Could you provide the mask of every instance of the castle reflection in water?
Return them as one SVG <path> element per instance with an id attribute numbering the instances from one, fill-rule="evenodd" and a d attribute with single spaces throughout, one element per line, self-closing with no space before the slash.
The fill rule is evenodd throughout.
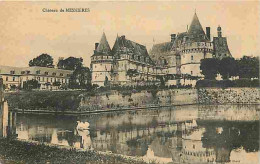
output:
<path id="1" fill-rule="evenodd" d="M 20 139 L 51 143 L 58 145 L 65 145 L 80 148 L 104 151 L 131 156 L 137 156 L 141 157 L 145 160 L 154 160 L 168 163 L 211 163 L 215 162 L 224 163 L 258 163 L 259 159 L 259 123 L 260 113 L 258 105 L 239 106 L 237 105 L 200 106 L 190 105 L 192 106 L 181 106 L 169 108 L 163 108 L 156 110 L 147 110 L 126 112 L 110 113 L 85 116 L 78 117 L 68 116 L 35 115 L 12 113 L 2 115 L 1 123 L 7 127 L 2 126 L 1 135 L 16 137 Z M 87 130 L 77 130 L 77 120 L 90 123 L 90 128 Z"/>

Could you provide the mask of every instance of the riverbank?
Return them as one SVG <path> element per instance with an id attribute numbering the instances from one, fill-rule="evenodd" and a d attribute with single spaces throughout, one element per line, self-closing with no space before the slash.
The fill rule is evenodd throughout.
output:
<path id="1" fill-rule="evenodd" d="M 55 146 L 48 145 L 35 142 L 28 142 L 16 140 L 13 140 L 5 138 L 0 138 L 0 163 L 6 163 L 4 164 L 13 163 L 31 163 L 29 164 L 38 163 L 53 163 L 58 164 L 71 163 L 98 164 L 148 164 L 140 159 L 136 159 L 113 154 L 97 152 L 98 151 L 86 151 L 77 149 L 67 148 L 63 148 Z M 154 163 L 149 163 L 152 164 Z"/>
<path id="2" fill-rule="evenodd" d="M 10 93 L 5 95 L 10 110 L 22 113 L 31 113 L 66 114 L 70 115 L 77 114 L 85 114 L 105 112 L 110 112 L 134 110 L 151 109 L 155 108 L 176 106 L 183 105 L 189 105 L 200 104 L 204 105 L 217 104 L 260 104 L 260 96 L 258 88 L 228 88 L 224 89 L 220 88 L 201 88 L 199 89 L 180 89 L 158 90 L 128 91 L 119 91 L 111 90 L 99 93 L 89 93 L 85 91 L 38 91 L 28 92 Z"/>

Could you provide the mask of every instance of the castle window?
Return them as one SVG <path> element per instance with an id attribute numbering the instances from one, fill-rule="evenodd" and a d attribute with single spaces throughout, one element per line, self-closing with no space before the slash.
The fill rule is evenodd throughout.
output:
<path id="1" fill-rule="evenodd" d="M 164 64 L 167 65 L 167 61 L 168 60 L 164 59 Z"/>
<path id="2" fill-rule="evenodd" d="M 191 55 L 191 60 L 193 60 L 193 55 Z"/>
<path id="3" fill-rule="evenodd" d="M 6 77 L 6 81 L 8 81 L 8 77 Z"/>
<path id="4" fill-rule="evenodd" d="M 36 74 L 40 74 L 40 70 L 38 70 L 37 69 Z"/>
<path id="5" fill-rule="evenodd" d="M 45 72 L 45 75 L 48 75 L 48 72 Z"/>
<path id="6" fill-rule="evenodd" d="M 15 77 L 13 77 L 13 81 L 15 81 Z"/>
<path id="7" fill-rule="evenodd" d="M 9 72 L 11 73 L 9 74 L 15 74 L 15 71 L 13 70 Z"/>
<path id="8" fill-rule="evenodd" d="M 193 71 L 191 71 L 191 75 L 193 75 Z"/>

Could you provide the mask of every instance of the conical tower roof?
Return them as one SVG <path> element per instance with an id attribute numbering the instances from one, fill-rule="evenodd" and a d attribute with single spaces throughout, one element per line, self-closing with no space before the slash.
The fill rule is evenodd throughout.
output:
<path id="1" fill-rule="evenodd" d="M 110 55 L 111 51 L 111 50 L 105 34 L 104 32 L 103 34 L 100 41 L 98 46 L 96 50 L 97 52 L 102 53 L 109 53 Z"/>
<path id="2" fill-rule="evenodd" d="M 205 39 L 206 38 L 205 33 L 202 27 L 202 25 L 201 25 L 196 13 L 195 13 L 192 21 L 190 26 L 188 30 L 188 35 L 192 36 L 190 37 L 194 39 L 198 38 L 203 39 Z"/>

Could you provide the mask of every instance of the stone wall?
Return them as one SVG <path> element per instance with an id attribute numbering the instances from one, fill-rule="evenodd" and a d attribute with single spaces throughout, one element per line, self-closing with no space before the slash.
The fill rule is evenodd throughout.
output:
<path id="1" fill-rule="evenodd" d="M 206 88 L 208 89 L 202 88 L 204 89 L 198 89 L 198 102 L 201 104 L 236 104 L 240 103 L 245 104 L 259 104 L 260 102 L 260 97 L 259 88 L 229 88 L 225 89 L 215 88 Z"/>
<path id="2" fill-rule="evenodd" d="M 77 110 L 85 111 L 117 109 L 138 108 L 146 108 L 163 106 L 195 104 L 260 104 L 260 94 L 258 88 L 230 88 L 226 89 L 216 88 L 204 88 L 202 89 L 175 89 L 152 91 L 139 91 L 141 92 L 133 91 L 110 91 L 93 94 L 78 91 L 46 92 L 23 92 L 11 94 L 6 94 L 5 97 L 8 102 L 9 107 L 12 109 L 35 110 L 69 111 L 79 111 Z"/>
<path id="3" fill-rule="evenodd" d="M 176 105 L 195 104 L 197 103 L 197 93 L 196 89 L 179 89 L 177 90 L 173 90 L 151 91 L 146 91 L 127 93 L 115 91 L 111 91 L 107 93 L 94 96 L 86 96 L 82 97 L 82 100 L 80 104 L 80 109 L 85 110 L 103 110 L 113 108 L 118 108 L 139 107 L 162 106 Z"/>

